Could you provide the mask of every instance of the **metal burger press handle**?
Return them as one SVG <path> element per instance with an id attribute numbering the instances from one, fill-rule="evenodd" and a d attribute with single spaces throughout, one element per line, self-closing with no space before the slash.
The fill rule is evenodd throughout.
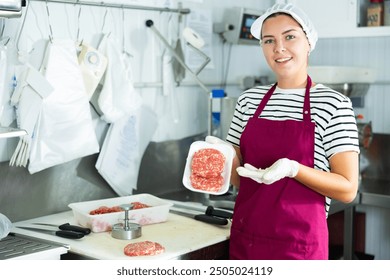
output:
<path id="1" fill-rule="evenodd" d="M 129 220 L 129 210 L 133 209 L 133 204 L 123 204 L 125 205 L 120 205 L 121 209 L 125 211 L 125 216 L 124 223 L 120 223 L 116 224 L 113 225 L 112 230 L 111 236 L 117 239 L 119 239 L 128 240 L 137 238 L 141 236 L 142 229 L 140 225 L 136 223 L 130 223 Z"/>

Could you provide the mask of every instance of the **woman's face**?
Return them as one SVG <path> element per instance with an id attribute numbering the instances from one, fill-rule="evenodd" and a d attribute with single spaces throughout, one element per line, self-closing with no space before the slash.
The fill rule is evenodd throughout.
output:
<path id="1" fill-rule="evenodd" d="M 264 21 L 262 29 L 262 49 L 267 62 L 279 80 L 299 79 L 301 78 L 306 80 L 307 74 L 308 56 L 311 49 L 306 36 L 301 27 L 291 16 L 282 14 L 280 15 L 272 16 Z"/>

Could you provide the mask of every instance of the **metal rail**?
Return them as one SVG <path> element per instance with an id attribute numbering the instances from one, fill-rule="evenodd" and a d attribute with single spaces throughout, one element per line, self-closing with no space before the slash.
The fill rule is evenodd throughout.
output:
<path id="1" fill-rule="evenodd" d="M 155 26 L 153 21 L 149 19 L 145 23 L 147 27 L 151 29 L 160 39 L 171 53 L 177 60 L 181 66 L 185 68 L 192 76 L 195 80 L 198 85 L 203 89 L 208 96 L 208 135 L 212 135 L 212 93 L 204 84 L 199 78 L 196 73 L 193 72 L 185 63 L 168 42 Z M 211 60 L 207 60 L 208 63 Z"/>
<path id="2" fill-rule="evenodd" d="M 124 9 L 144 10 L 151 11 L 156 11 L 173 13 L 188 14 L 190 13 L 190 9 L 184 8 L 179 8 L 175 9 L 160 7 L 153 7 L 145 6 L 131 5 L 115 3 L 95 2 L 73 0 L 28 0 L 30 1 L 52 3 L 70 4 L 75 5 L 82 5 L 89 6 L 106 7 Z"/>

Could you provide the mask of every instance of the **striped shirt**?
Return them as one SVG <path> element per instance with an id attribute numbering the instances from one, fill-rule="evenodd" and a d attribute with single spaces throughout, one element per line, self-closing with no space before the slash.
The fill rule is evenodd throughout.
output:
<path id="1" fill-rule="evenodd" d="M 358 135 L 355 116 L 350 99 L 344 95 L 321 84 L 318 84 L 310 89 L 310 97 L 311 121 L 315 123 L 315 141 L 314 168 L 320 170 L 330 172 L 329 158 L 336 153 L 347 151 L 354 151 L 359 152 L 359 146 Z M 282 89 L 277 87 L 259 117 L 271 120 L 303 120 L 303 106 L 305 93 L 305 89 Z M 236 146 L 240 146 L 240 137 L 250 117 L 251 119 L 262 99 L 271 87 L 271 85 L 267 86 L 259 86 L 249 89 L 242 93 L 238 99 L 226 141 Z M 325 209 L 327 216 L 329 209 L 331 198 L 327 197 L 325 203 Z"/>

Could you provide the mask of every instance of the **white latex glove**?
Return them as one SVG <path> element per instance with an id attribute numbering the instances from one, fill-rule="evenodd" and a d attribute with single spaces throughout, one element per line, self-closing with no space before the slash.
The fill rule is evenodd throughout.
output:
<path id="1" fill-rule="evenodd" d="M 299 163 L 293 160 L 290 160 L 286 158 L 282 158 L 282 159 L 277 160 L 273 165 L 266 169 L 263 175 L 262 179 L 265 184 L 271 184 L 283 178 L 288 177 L 293 178 L 297 175 L 299 168 Z"/>
<path id="2" fill-rule="evenodd" d="M 223 144 L 228 146 L 234 151 L 234 155 L 236 155 L 236 154 L 235 150 L 231 144 L 217 137 L 213 136 L 206 136 L 205 141 L 206 142 L 212 144 Z"/>
<path id="3" fill-rule="evenodd" d="M 238 167 L 237 171 L 240 176 L 250 178 L 256 181 L 256 182 L 263 183 L 268 185 L 273 183 L 283 178 L 288 177 L 293 178 L 297 175 L 299 168 L 299 163 L 293 160 L 290 160 L 286 158 L 278 159 L 274 164 L 269 167 L 265 169 L 258 169 L 249 164 L 245 164 L 244 167 Z"/>
<path id="4" fill-rule="evenodd" d="M 241 166 L 236 169 L 237 173 L 242 177 L 246 177 L 251 179 L 259 183 L 263 183 L 263 182 L 262 178 L 265 171 L 264 169 L 259 169 L 247 163 L 243 165 L 245 166 L 243 167 Z"/>

